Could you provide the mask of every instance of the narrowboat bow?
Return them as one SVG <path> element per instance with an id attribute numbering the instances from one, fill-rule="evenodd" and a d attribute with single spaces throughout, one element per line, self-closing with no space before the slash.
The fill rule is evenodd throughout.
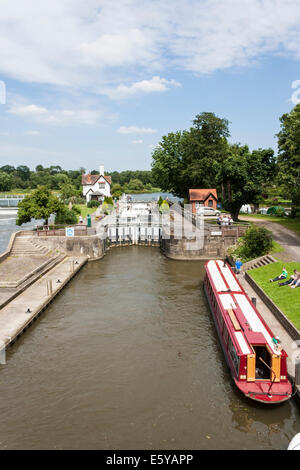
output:
<path id="1" fill-rule="evenodd" d="M 210 260 L 205 265 L 204 288 L 220 341 L 225 357 L 235 384 L 245 396 L 257 401 L 267 404 L 276 404 L 288 400 L 292 394 L 292 386 L 287 377 L 287 354 L 282 348 L 280 343 L 266 323 L 242 287 L 229 264 L 219 260 Z"/>

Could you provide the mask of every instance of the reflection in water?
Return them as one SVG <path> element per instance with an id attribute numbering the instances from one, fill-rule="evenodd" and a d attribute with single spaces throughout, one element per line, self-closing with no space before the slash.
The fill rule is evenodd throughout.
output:
<path id="1" fill-rule="evenodd" d="M 6 366 L 1 367 L 0 448 L 143 449 L 284 449 L 295 433 L 300 431 L 299 409 L 292 400 L 275 408 L 264 407 L 245 399 L 235 388 L 229 375 L 202 289 L 203 262 L 186 262 L 169 260 L 162 256 L 157 248 L 142 247 L 112 248 L 103 260 L 88 264 L 51 305 L 44 314 L 9 351 Z"/>

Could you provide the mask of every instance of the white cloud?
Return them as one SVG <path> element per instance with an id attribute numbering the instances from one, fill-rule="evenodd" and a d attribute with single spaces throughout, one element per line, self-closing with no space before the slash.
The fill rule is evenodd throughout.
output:
<path id="1" fill-rule="evenodd" d="M 173 79 L 169 80 L 162 78 L 158 76 L 154 76 L 149 80 L 145 80 L 134 82 L 129 85 L 119 84 L 115 89 L 107 91 L 107 94 L 111 97 L 116 99 L 129 97 L 137 94 L 157 92 L 163 92 L 167 91 L 171 87 L 177 87 L 181 86 L 180 83 Z"/>
<path id="2" fill-rule="evenodd" d="M 170 67 L 190 71 L 197 74 L 210 73 L 221 69 L 248 64 L 268 54 L 282 54 L 300 60 L 300 4 L 299 0 L 201 0 L 151 0 L 151 9 L 147 0 L 119 0 L 115 3 L 108 0 L 53 0 L 49 2 L 38 2 L 34 0 L 2 0 L 0 12 L 0 35 L 1 51 L 0 78 L 9 77 L 20 81 L 62 85 L 77 89 L 107 93 L 107 89 L 119 88 L 119 92 L 131 95 L 154 85 L 150 80 L 141 80 L 146 74 L 155 76 Z M 164 86 L 158 81 L 157 86 Z M 174 85 L 165 83 L 166 87 Z"/>
<path id="3" fill-rule="evenodd" d="M 48 114 L 48 110 L 46 108 L 37 106 L 33 104 L 29 105 L 18 105 L 14 106 L 7 111 L 11 113 L 21 117 L 37 117 L 44 116 Z"/>
<path id="4" fill-rule="evenodd" d="M 132 143 L 135 144 L 142 144 L 143 142 L 143 140 L 141 139 L 137 139 L 139 140 L 133 140 Z"/>
<path id="5" fill-rule="evenodd" d="M 157 132 L 157 131 L 151 128 L 141 128 L 133 126 L 121 126 L 117 131 L 118 133 L 123 134 L 152 134 Z"/>
<path id="6" fill-rule="evenodd" d="M 44 124 L 60 126 L 77 125 L 75 124 L 86 125 L 96 125 L 102 113 L 98 110 L 84 109 L 52 109 L 52 110 L 32 104 L 28 105 L 20 104 L 16 104 L 9 109 L 8 112 L 22 118 L 32 120 L 39 123 Z"/>

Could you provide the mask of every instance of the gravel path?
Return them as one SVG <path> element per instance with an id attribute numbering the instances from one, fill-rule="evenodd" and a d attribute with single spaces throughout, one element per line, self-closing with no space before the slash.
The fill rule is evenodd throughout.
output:
<path id="1" fill-rule="evenodd" d="M 274 256 L 288 262 L 294 262 L 292 261 L 300 262 L 300 237 L 296 234 L 290 230 L 277 223 L 265 220 L 252 218 L 245 216 L 239 216 L 240 220 L 243 220 L 253 222 L 256 224 L 263 226 L 273 232 L 273 239 L 283 246 L 284 251 L 280 253 L 274 254 Z"/>

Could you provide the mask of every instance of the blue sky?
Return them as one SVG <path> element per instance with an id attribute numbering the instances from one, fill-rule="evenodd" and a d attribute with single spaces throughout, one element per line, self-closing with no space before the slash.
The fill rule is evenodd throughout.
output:
<path id="1" fill-rule="evenodd" d="M 27 165 L 33 169 L 37 165 L 59 165 L 67 169 L 76 169 L 82 166 L 89 170 L 96 168 L 103 163 L 107 171 L 133 169 L 150 169 L 152 149 L 169 132 L 189 128 L 195 115 L 208 110 L 230 121 L 231 141 L 248 144 L 250 148 L 271 147 L 276 151 L 276 133 L 279 129 L 279 117 L 300 101 L 300 2 L 296 0 L 222 0 L 151 0 L 71 0 L 2 0 L 0 14 L 0 79 L 6 90 L 5 103 L 0 104 L 0 164 Z"/>

